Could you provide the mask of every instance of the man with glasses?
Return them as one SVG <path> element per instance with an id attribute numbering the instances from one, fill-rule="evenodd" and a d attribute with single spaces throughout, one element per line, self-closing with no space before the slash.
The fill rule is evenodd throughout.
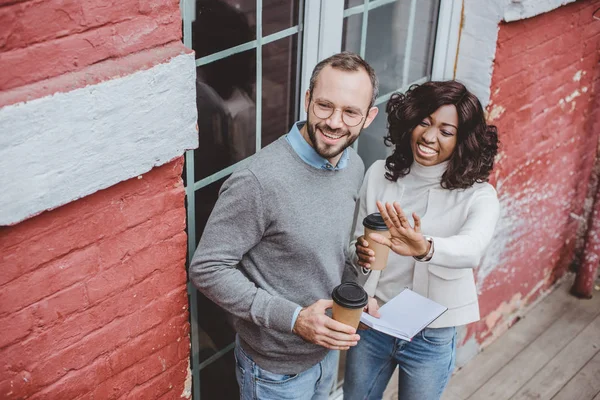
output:
<path id="1" fill-rule="evenodd" d="M 345 251 L 350 238 L 355 203 L 364 173 L 363 162 L 350 146 L 377 115 L 378 109 L 373 105 L 378 93 L 378 83 L 373 69 L 358 55 L 345 51 L 321 61 L 314 69 L 305 98 L 306 122 L 295 123 L 288 134 L 261 150 L 244 168 L 235 172 L 223 185 L 189 269 L 190 278 L 202 293 L 232 315 L 237 333 L 235 351 L 237 368 L 236 373 L 242 399 L 326 399 L 331 389 L 336 372 L 339 352 L 355 345 L 360 338 L 355 329 L 327 317 L 326 310 L 332 307 L 331 291 L 341 282 L 345 267 Z"/>

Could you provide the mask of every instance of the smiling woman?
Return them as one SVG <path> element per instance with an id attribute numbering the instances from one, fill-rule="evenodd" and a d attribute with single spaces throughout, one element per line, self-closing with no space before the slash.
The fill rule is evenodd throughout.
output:
<path id="1" fill-rule="evenodd" d="M 426 117 L 413 129 L 411 137 L 411 147 L 415 161 L 425 166 L 432 166 L 448 160 L 453 154 L 457 141 L 458 117 L 455 105 L 449 104 L 440 107 L 430 115 Z"/>
<path id="2" fill-rule="evenodd" d="M 496 127 L 486 124 L 480 102 L 463 85 L 455 81 L 415 84 L 404 94 L 393 94 L 387 106 L 389 131 L 385 143 L 394 146 L 393 154 L 386 159 L 375 162 L 367 172 L 361 190 L 354 226 L 354 239 L 349 249 L 358 276 L 366 279 L 365 290 L 381 304 L 388 302 L 406 287 L 445 306 L 448 310 L 409 342 L 404 341 L 374 330 L 363 331 L 358 345 L 348 351 L 344 389 L 345 399 L 380 398 L 395 368 L 399 365 L 398 399 L 439 399 L 453 370 L 456 346 L 456 327 L 479 320 L 479 309 L 473 272 L 490 241 L 499 215 L 499 205 L 495 190 L 487 181 L 498 146 Z M 369 270 L 376 261 L 375 253 L 365 239 L 361 222 L 368 214 L 380 212 L 389 230 L 391 238 L 370 234 L 369 239 L 393 249 L 384 270 Z"/>
<path id="3" fill-rule="evenodd" d="M 498 138 L 496 126 L 486 124 L 482 106 L 476 96 L 469 92 L 464 85 L 456 81 L 444 82 L 428 82 L 421 85 L 414 85 L 404 94 L 394 93 L 387 106 L 389 130 L 384 142 L 389 146 L 394 146 L 394 152 L 386 161 L 386 177 L 393 181 L 408 174 L 412 165 L 415 160 L 426 166 L 448 161 L 448 167 L 442 178 L 441 186 L 448 189 L 467 188 L 475 183 L 486 182 L 493 165 L 494 157 L 498 149 Z M 438 152 L 436 159 L 432 160 L 431 150 Z M 422 145 L 417 149 L 417 142 Z M 424 149 L 425 145 L 432 150 Z"/>

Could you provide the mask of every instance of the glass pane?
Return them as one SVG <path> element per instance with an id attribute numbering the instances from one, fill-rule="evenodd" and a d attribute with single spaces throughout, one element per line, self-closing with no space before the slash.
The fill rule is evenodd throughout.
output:
<path id="1" fill-rule="evenodd" d="M 217 200 L 219 191 L 222 185 L 229 176 L 228 176 L 209 185 L 197 190 L 195 193 L 195 218 L 196 246 L 197 246 L 207 222 Z"/>
<path id="2" fill-rule="evenodd" d="M 364 161 L 365 169 L 371 166 L 376 161 L 380 159 L 384 159 L 391 154 L 391 148 L 384 145 L 384 138 L 387 133 L 387 115 L 385 111 L 387 103 L 378 105 L 379 112 L 372 124 L 366 129 L 361 132 L 358 141 L 358 153 Z"/>
<path id="3" fill-rule="evenodd" d="M 437 29 L 437 25 L 439 8 L 439 0 L 418 0 L 416 9 L 414 30 L 412 42 L 412 47 L 408 77 L 409 82 L 414 82 L 425 76 L 430 76 L 433 62 L 433 54 L 435 42 L 435 34 Z"/>
<path id="4" fill-rule="evenodd" d="M 358 54 L 360 53 L 361 35 L 363 14 L 357 14 L 349 17 L 345 18 L 343 22 L 342 45 L 342 50 L 347 51 L 351 51 Z"/>
<path id="5" fill-rule="evenodd" d="M 403 74 L 406 51 L 411 1 L 399 1 L 379 7 L 369 11 L 368 22 L 366 52 L 366 59 L 376 69 L 380 82 L 380 93 L 384 94 L 395 90 L 413 81 L 428 75 L 431 67 L 439 0 L 418 0 L 416 4 L 414 31 L 412 35 L 412 48 L 409 60 L 409 68 L 406 82 L 403 82 Z"/>
<path id="6" fill-rule="evenodd" d="M 410 1 L 403 1 L 390 4 L 371 10 L 368 16 L 368 22 L 366 52 L 366 60 L 374 67 L 380 82 L 380 93 L 384 94 L 402 87 L 402 75 L 406 44 L 408 22 L 410 5 Z"/>
<path id="7" fill-rule="evenodd" d="M 263 37 L 291 27 L 297 25 L 298 25 L 299 10 L 300 0 L 263 0 Z"/>
<path id="8" fill-rule="evenodd" d="M 236 367 L 233 349 L 218 359 L 211 364 L 200 371 L 200 382 L 201 400 L 208 400 L 215 399 L 224 400 L 239 400 L 239 390 L 235 376 L 235 369 Z"/>
<path id="9" fill-rule="evenodd" d="M 256 18 L 256 0 L 196 0 L 195 7 L 195 19 L 192 24 L 192 46 L 196 53 L 196 59 L 205 56 L 254 40 L 256 36 L 255 22 Z"/>
<path id="10" fill-rule="evenodd" d="M 200 180 L 255 153 L 255 135 L 256 115 L 255 94 L 256 72 L 256 49 L 251 49 L 197 68 L 196 92 L 198 115 L 199 147 L 194 151 L 195 157 L 195 181 Z"/>
<path id="11" fill-rule="evenodd" d="M 345 0 L 344 10 L 355 6 L 364 4 L 364 0 Z"/>
<path id="12" fill-rule="evenodd" d="M 298 34 L 282 39 L 263 46 L 263 78 L 261 139 L 262 148 L 288 132 L 296 117 L 297 105 L 296 97 L 298 70 Z"/>

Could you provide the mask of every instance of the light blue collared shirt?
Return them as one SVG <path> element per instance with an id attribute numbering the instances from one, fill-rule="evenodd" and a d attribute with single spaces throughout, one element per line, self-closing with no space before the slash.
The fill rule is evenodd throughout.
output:
<path id="1" fill-rule="evenodd" d="M 306 122 L 305 120 L 294 123 L 290 131 L 286 136 L 286 138 L 294 150 L 304 162 L 316 168 L 330 170 L 334 170 L 332 171 L 343 169 L 348 165 L 349 156 L 348 149 L 344 150 L 341 157 L 336 166 L 334 166 L 326 159 L 319 155 L 316 151 L 306 140 L 301 134 L 300 130 Z"/>
<path id="2" fill-rule="evenodd" d="M 348 149 L 344 150 L 341 157 L 336 166 L 334 166 L 326 159 L 319 155 L 316 151 L 306 140 L 301 134 L 300 130 L 306 123 L 306 121 L 300 121 L 295 123 L 294 123 L 290 131 L 286 136 L 286 139 L 294 150 L 305 163 L 315 168 L 335 171 L 345 168 L 348 164 L 349 156 Z M 295 311 L 293 317 L 291 327 L 292 331 L 299 314 L 303 307 L 298 307 Z"/>

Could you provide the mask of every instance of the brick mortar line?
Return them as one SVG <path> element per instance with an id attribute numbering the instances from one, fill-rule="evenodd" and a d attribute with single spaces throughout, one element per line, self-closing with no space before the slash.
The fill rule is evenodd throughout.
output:
<path id="1" fill-rule="evenodd" d="M 29 307 L 31 307 L 43 300 L 65 290 L 69 289 L 78 284 L 86 284 L 88 280 L 81 280 L 73 283 L 73 284 L 51 293 L 32 303 L 15 310 L 6 313 L 0 314 L 0 319 L 4 319 L 4 318 L 22 311 Z M 140 252 L 158 244 L 164 243 L 185 232 L 185 230 L 182 230 L 168 237 L 156 242 L 154 242 L 130 255 L 132 257 Z M 133 285 L 127 287 L 131 288 L 143 282 L 157 270 L 155 269 L 143 279 L 135 282 Z M 107 268 L 100 271 L 110 270 L 120 264 L 116 263 L 111 265 Z M 115 296 L 110 296 L 99 302 L 91 303 L 94 307 L 107 299 L 114 297 Z M 95 242 L 83 248 L 94 246 L 100 242 Z M 35 272 L 35 269 L 19 277 Z M 186 260 L 184 255 L 183 262 L 185 263 Z M 90 310 L 88 308 L 81 311 Z M 86 296 L 87 294 L 87 284 L 86 287 Z M 96 272 L 93 276 L 97 276 Z M 72 315 L 73 313 L 67 314 Z M 3 285 L 0 289 L 2 289 Z"/>
<path id="2" fill-rule="evenodd" d="M 144 19 L 156 22 L 157 26 L 162 25 L 168 25 L 174 22 L 163 23 L 159 23 L 156 17 L 165 16 L 170 16 L 180 12 L 174 10 L 170 13 L 157 13 L 151 12 L 147 14 L 138 13 L 136 15 L 124 17 L 115 21 L 111 21 L 100 25 L 95 25 L 83 30 L 77 31 L 72 31 L 58 36 L 50 37 L 46 39 L 27 43 L 23 46 L 9 48 L 5 51 L 0 51 L 0 54 L 4 54 L 39 46 L 49 42 L 56 42 L 65 40 L 67 38 L 76 38 L 84 34 L 90 33 L 96 30 L 112 26 L 126 25 L 126 22 L 134 21 L 137 19 Z"/>
<path id="3" fill-rule="evenodd" d="M 112 349 L 110 352 L 105 352 L 100 354 L 83 367 L 78 369 L 71 369 L 64 375 L 57 380 L 47 385 L 40 388 L 35 392 L 38 393 L 47 390 L 51 390 L 53 386 L 61 385 L 62 381 L 68 379 L 75 373 L 93 365 L 97 361 L 103 357 L 106 357 L 115 352 L 126 345 L 127 343 L 124 344 Z M 107 364 L 112 374 L 106 379 L 98 382 L 98 385 L 105 382 L 109 379 L 132 368 L 136 368 L 139 363 L 151 357 L 166 347 L 174 343 L 179 343 L 175 340 L 167 343 L 148 354 L 143 358 L 120 370 L 115 370 L 108 360 Z M 141 336 L 155 329 L 164 323 L 168 323 L 185 314 L 187 310 L 177 315 L 166 321 L 162 321 L 158 324 L 150 328 L 136 336 L 133 338 Z M 178 360 L 178 362 L 187 358 L 187 356 Z M 92 392 L 85 392 L 80 395 L 84 395 Z M 170 368 L 162 372 L 163 374 L 170 369 Z M 151 378 L 152 379 L 162 374 L 159 374 Z"/>
<path id="4" fill-rule="evenodd" d="M 39 40 L 34 40 L 23 44 L 18 46 L 10 47 L 4 50 L 5 49 L 0 48 L 0 54 L 7 53 L 14 51 L 26 49 L 26 48 L 45 43 L 61 39 L 68 37 L 75 36 L 79 34 L 85 33 L 108 26 L 117 24 L 134 19 L 136 16 L 129 16 L 117 20 L 104 23 L 105 24 L 90 26 L 89 28 L 85 28 L 81 30 L 76 29 L 72 31 L 52 36 Z"/>
<path id="5" fill-rule="evenodd" d="M 20 278 L 46 267 L 51 263 L 58 260 L 58 259 L 66 257 L 78 251 L 84 250 L 90 247 L 98 245 L 103 242 L 130 230 L 137 228 L 144 224 L 154 220 L 153 217 L 184 208 L 186 207 L 183 205 L 166 209 L 151 215 L 142 221 L 124 228 L 109 235 L 81 246 L 71 248 L 68 252 L 61 254 L 38 265 L 34 268 L 0 285 L 0 289 Z M 22 241 L 15 244 L 9 247 L 5 248 L 5 251 L 9 251 L 28 241 L 34 241 L 40 237 L 44 236 L 50 231 L 55 231 L 65 227 L 71 226 L 77 222 L 72 220 L 72 222 L 62 224 L 51 229 L 50 228 L 34 236 L 28 237 Z M 106 211 L 110 206 L 106 206 L 97 212 L 90 212 L 80 219 L 97 214 L 102 211 Z"/>
<path id="6" fill-rule="evenodd" d="M 517 169 L 513 169 L 510 173 L 503 178 L 502 181 L 505 182 L 523 170 L 530 165 L 534 165 L 536 160 L 555 151 L 564 145 L 564 143 L 560 142 L 554 144 L 551 148 L 546 151 L 539 152 L 534 160 L 534 161 L 530 162 L 526 164 L 519 165 Z M 558 184 L 560 183 L 555 183 Z"/>
<path id="7" fill-rule="evenodd" d="M 97 329 L 85 335 L 75 342 L 71 343 L 66 347 L 61 348 L 53 355 L 58 355 L 63 352 L 68 351 L 90 336 L 102 329 L 131 315 L 139 311 L 145 310 L 150 308 L 161 299 L 174 295 L 182 291 L 182 287 L 186 287 L 181 285 L 159 297 L 154 299 L 144 307 L 136 310 L 132 313 L 118 317 L 112 320 L 99 329 Z M 13 372 L 17 373 L 21 371 L 32 371 L 42 363 L 48 361 L 51 357 L 46 357 L 43 361 L 39 361 Z M 84 368 L 74 369 L 69 369 L 66 374 L 42 387 L 39 391 L 49 387 L 66 378 L 71 371 L 78 371 Z M 132 338 L 137 337 L 146 333 L 169 320 L 171 319 L 162 319 L 158 322 Z M 100 358 L 106 356 L 112 352 L 114 348 L 101 353 L 87 364 L 88 366 L 93 364 Z M 184 313 L 188 312 L 187 307 Z M 112 372 L 112 367 L 109 365 Z M 182 315 L 181 313 L 176 316 Z"/>
<path id="8" fill-rule="evenodd" d="M 105 22 L 105 23 L 96 25 L 92 24 L 88 26 L 77 25 L 72 30 L 62 34 L 60 31 L 53 35 L 40 40 L 34 40 L 18 46 L 10 47 L 5 50 L 0 49 L 0 54 L 9 52 L 15 50 L 22 49 L 42 43 L 73 36 L 109 26 L 119 24 L 123 22 L 132 20 L 139 17 L 149 17 L 149 18 L 180 13 L 178 8 L 172 7 L 166 7 L 163 5 L 158 9 L 152 9 L 147 13 L 141 13 L 138 7 L 135 13 L 128 14 L 128 15 L 119 17 L 115 20 Z M 14 3 L 4 6 L 0 6 L 0 9 L 11 5 L 24 4 L 32 0 Z M 71 20 L 73 19 L 69 16 Z"/>
<path id="9" fill-rule="evenodd" d="M 22 240 L 4 248 L 4 250 L 10 250 L 27 241 L 34 241 L 52 231 L 73 225 L 76 222 L 91 216 L 107 211 L 113 206 L 109 204 L 97 209 L 91 210 L 82 215 L 80 214 L 72 220 L 64 222 L 60 224 L 49 227 L 32 236 L 27 236 Z M 157 191 L 151 189 L 154 187 L 144 188 L 141 192 L 132 193 L 124 197 L 118 197 L 119 201 L 131 200 L 136 197 L 146 197 L 147 193 L 156 194 L 150 198 L 155 198 L 169 194 L 177 194 L 178 191 L 184 192 L 181 175 L 166 179 L 166 181 L 174 181 L 181 182 L 181 187 L 176 187 L 166 191 Z M 67 206 L 115 187 L 138 178 L 134 176 L 124 181 L 119 182 L 113 185 L 72 201 L 56 208 L 43 211 L 42 213 L 57 211 L 59 208 Z M 163 167 L 175 162 L 175 159 L 160 166 L 156 166 L 145 173 L 138 175 L 143 176 L 149 174 L 155 169 Z M 11 226 L 6 227 L 0 227 L 2 229 L 11 230 Z M 31 218 L 37 217 L 43 214 L 39 214 Z M 138 226 L 139 224 L 130 226 L 133 227 Z M 28 219 L 21 222 L 26 223 Z M 153 216 L 160 214 L 160 213 L 152 215 Z M 165 183 L 165 180 L 160 181 Z M 168 208 L 167 212 L 171 210 Z M 177 157 L 183 157 L 183 155 Z"/>
<path id="10" fill-rule="evenodd" d="M 178 367 L 182 361 L 186 360 L 185 359 L 181 359 L 178 363 L 163 371 L 163 372 L 140 384 L 136 384 L 132 390 L 120 397 L 121 398 L 125 398 L 135 391 L 135 390 L 139 388 L 141 390 L 150 385 L 153 381 L 157 380 L 164 375 Z M 173 388 L 170 388 L 163 392 L 158 395 L 162 396 L 172 390 L 174 390 L 174 386 Z"/>
<path id="11" fill-rule="evenodd" d="M 48 97 L 58 93 L 66 93 L 89 86 L 96 85 L 107 81 L 124 77 L 140 71 L 148 70 L 160 64 L 167 63 L 172 59 L 180 55 L 190 54 L 178 39 L 164 44 L 158 45 L 150 49 L 142 49 L 114 59 L 105 60 L 103 65 L 96 64 L 84 66 L 80 69 L 67 72 L 63 74 L 28 83 L 0 92 L 0 108 L 20 103 L 25 103 L 39 98 Z M 109 74 L 103 74 L 104 67 L 108 68 Z M 31 98 L 31 93 L 36 94 Z M 122 61 L 127 61 L 123 65 Z"/>
<path id="12" fill-rule="evenodd" d="M 140 47 L 133 51 L 126 52 L 122 54 L 121 50 L 117 51 L 115 46 L 111 46 L 103 47 L 103 50 L 111 52 L 110 50 L 117 52 L 118 54 L 106 57 L 94 62 L 82 64 L 73 69 L 68 69 L 59 74 L 41 78 L 28 78 L 23 84 L 15 86 L 11 86 L 9 81 L 3 84 L 0 90 L 8 91 L 16 89 L 22 86 L 40 82 L 67 74 L 77 72 L 85 69 L 86 68 L 108 60 L 115 60 L 143 51 L 148 51 L 154 48 L 161 47 L 173 43 L 180 43 L 179 39 L 172 39 L 165 37 L 164 39 L 150 43 L 140 42 Z M 43 46 L 48 42 L 44 42 L 25 48 L 12 50 L 1 54 L 7 54 L 18 51 L 24 51 L 30 48 Z M 147 20 L 157 23 L 157 27 L 168 27 L 175 24 L 174 22 L 160 23 L 156 22 L 156 19 L 148 17 Z M 76 34 L 57 39 L 55 41 L 67 40 L 81 34 Z M 23 80 L 22 76 L 16 78 Z M 83 38 L 80 39 L 88 41 Z M 95 48 L 97 46 L 91 46 Z"/>
<path id="13" fill-rule="evenodd" d="M 8 1 L 7 3 L 0 5 L 0 8 L 5 8 L 3 7 L 11 6 L 17 4 L 23 4 L 35 1 L 36 0 L 26 0 L 22 1 L 16 0 L 12 0 L 14 1 Z"/>
<path id="14" fill-rule="evenodd" d="M 493 88 L 497 88 L 503 84 L 511 78 L 521 75 L 528 76 L 528 71 L 538 65 L 539 65 L 539 62 L 528 67 L 528 69 L 524 69 L 510 75 L 500 78 L 500 80 L 493 81 L 491 87 Z M 524 92 L 532 86 L 539 86 L 543 81 L 552 81 L 552 74 L 541 80 L 540 81 L 532 82 L 528 85 L 524 87 L 521 87 L 520 92 Z M 579 58 L 577 60 L 565 66 L 556 72 L 558 73 L 575 65 L 582 62 Z M 565 86 L 563 85 L 558 87 L 555 91 Z M 549 60 L 551 58 L 545 58 L 543 61 Z M 496 97 L 494 100 L 498 98 Z"/>

